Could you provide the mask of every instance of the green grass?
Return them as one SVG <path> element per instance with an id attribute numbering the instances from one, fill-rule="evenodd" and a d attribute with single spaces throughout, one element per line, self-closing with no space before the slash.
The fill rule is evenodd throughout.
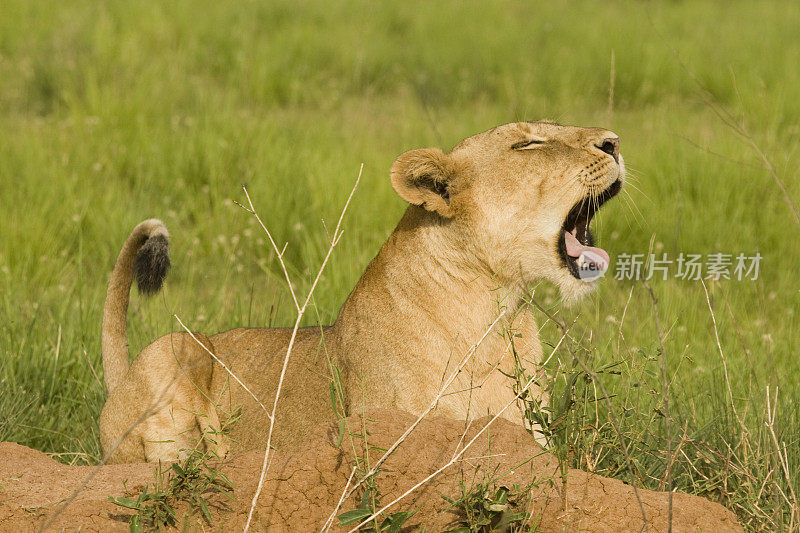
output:
<path id="1" fill-rule="evenodd" d="M 129 314 L 132 353 L 163 332 L 177 329 L 172 312 L 196 328 L 212 332 L 240 325 L 288 325 L 293 318 L 274 258 L 251 217 L 236 205 L 244 183 L 279 243 L 289 241 L 288 263 L 305 290 L 328 245 L 320 220 L 334 221 L 363 161 L 364 177 L 346 219 L 345 235 L 315 295 L 318 316 L 328 323 L 405 208 L 389 185 L 388 168 L 401 151 L 424 146 L 450 147 L 464 137 L 505 122 L 546 117 L 574 125 L 603 125 L 618 133 L 638 190 L 606 207 L 598 219 L 599 240 L 613 253 L 647 253 L 651 238 L 658 253 L 762 253 L 761 275 L 756 282 L 723 281 L 710 287 L 735 404 L 753 438 L 762 443 L 766 388 L 779 391 L 775 431 L 788 448 L 790 476 L 798 486 L 798 400 L 798 230 L 779 188 L 749 144 L 718 118 L 693 76 L 748 129 L 753 141 L 768 155 L 794 202 L 800 201 L 800 186 L 795 173 L 800 143 L 800 42 L 796 38 L 800 10 L 792 2 L 670 3 L 473 3 L 187 2 L 6 2 L 0 11 L 0 289 L 0 437 L 60 455 L 61 460 L 94 463 L 100 458 L 96 421 L 105 396 L 91 369 L 100 373 L 100 319 L 108 274 L 123 240 L 138 220 L 160 216 L 172 231 L 173 267 L 165 293 L 146 303 L 134 295 Z M 732 412 L 704 290 L 696 281 L 651 281 L 659 300 L 675 436 L 690 426 L 692 439 L 724 448 L 744 434 Z M 576 328 L 592 339 L 594 367 L 617 361 L 622 374 L 600 374 L 615 406 L 650 416 L 662 397 L 658 378 L 644 379 L 657 365 L 658 342 L 649 295 L 638 282 L 605 280 L 597 294 L 578 308 L 561 312 L 565 318 L 581 314 Z M 645 473 L 658 480 L 665 469 L 664 454 L 642 451 L 664 449 L 664 420 L 656 415 L 648 437 L 630 451 Z M 764 503 L 743 488 L 732 491 L 745 501 L 736 511 L 754 528 L 789 521 L 785 510 L 755 519 Z M 732 502 L 718 483 L 687 472 L 676 477 L 677 488 Z M 765 443 L 754 484 L 779 482 L 783 474 Z M 543 304 L 556 302 L 552 287 L 536 288 Z M 623 331 L 625 342 L 619 342 L 619 320 L 632 290 Z M 600 464 L 600 470 L 627 477 L 625 469 Z M 642 428 L 622 427 L 635 442 Z M 544 340 L 555 342 L 559 333 L 547 329 Z M 613 66 L 613 106 L 608 105 Z"/>
<path id="2" fill-rule="evenodd" d="M 209 465 L 209 461 L 215 461 L 220 458 L 213 452 L 201 452 L 198 448 L 184 450 L 185 456 L 181 461 L 173 463 L 166 467 L 159 463 L 154 470 L 154 482 L 151 491 L 148 486 L 133 491 L 127 496 L 115 497 L 109 496 L 110 501 L 122 507 L 136 511 L 130 518 L 130 532 L 157 531 L 180 524 L 189 530 L 193 517 L 196 525 L 200 523 L 200 516 L 207 525 L 213 525 L 213 519 L 208 505 L 223 509 L 229 509 L 228 502 L 234 500 L 233 487 L 228 478 Z M 184 516 L 179 515 L 180 506 L 189 508 Z"/>

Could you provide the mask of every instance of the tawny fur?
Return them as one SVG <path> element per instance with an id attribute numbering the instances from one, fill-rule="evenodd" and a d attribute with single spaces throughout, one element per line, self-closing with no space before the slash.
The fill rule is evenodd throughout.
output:
<path id="1" fill-rule="evenodd" d="M 401 155 L 392 167 L 391 182 L 397 193 L 411 205 L 347 299 L 332 327 L 300 329 L 282 391 L 273 441 L 277 448 L 292 448 L 301 443 L 310 427 L 333 419 L 329 390 L 332 364 L 341 370 L 348 412 L 357 413 L 363 408 L 386 407 L 421 413 L 466 352 L 481 337 L 503 308 L 507 317 L 489 334 L 437 407 L 434 415 L 464 418 L 496 413 L 515 397 L 509 377 L 515 363 L 502 329 L 514 329 L 516 352 L 530 368 L 542 359 L 537 326 L 523 298 L 535 282 L 545 279 L 557 284 L 566 301 L 573 301 L 591 291 L 593 284 L 578 280 L 567 271 L 556 249 L 565 217 L 576 201 L 597 194 L 624 175 L 624 164 L 598 148 L 604 139 L 617 137 L 607 130 L 560 126 L 546 122 L 503 125 L 460 142 L 448 155 L 437 149 L 414 150 Z M 291 331 L 286 329 L 237 329 L 210 336 L 196 335 L 202 346 L 185 332 L 166 335 L 144 349 L 129 368 L 125 323 L 135 254 L 150 238 L 167 235 L 160 221 L 148 220 L 137 226 L 124 245 L 111 277 L 103 320 L 103 361 L 109 396 L 100 418 L 101 441 L 109 462 L 172 460 L 194 445 L 203 431 L 213 435 L 209 445 L 219 454 L 265 446 L 268 425 L 266 414 L 253 398 L 207 353 L 211 350 L 267 406 L 271 406 Z M 234 424 L 229 438 L 213 434 L 239 406 L 242 417 Z M 521 424 L 522 414 L 518 408 L 506 410 L 504 417 Z M 520 143 L 534 139 L 547 141 L 520 150 Z M 547 403 L 542 390 L 533 393 Z"/>

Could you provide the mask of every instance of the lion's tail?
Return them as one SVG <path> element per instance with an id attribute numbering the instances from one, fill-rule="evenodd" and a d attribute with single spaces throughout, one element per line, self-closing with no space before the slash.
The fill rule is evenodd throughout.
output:
<path id="1" fill-rule="evenodd" d="M 170 266 L 168 233 L 164 223 L 156 219 L 149 219 L 138 224 L 127 238 L 117 259 L 109 282 L 103 315 L 102 332 L 102 355 L 105 383 L 109 393 L 122 381 L 130 365 L 127 338 L 127 311 L 132 280 L 135 275 L 140 293 L 148 295 L 153 294 L 160 290 Z"/>

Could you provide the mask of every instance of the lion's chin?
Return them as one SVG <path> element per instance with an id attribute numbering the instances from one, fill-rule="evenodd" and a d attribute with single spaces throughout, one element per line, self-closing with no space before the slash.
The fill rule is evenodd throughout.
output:
<path id="1" fill-rule="evenodd" d="M 572 306 L 576 304 L 585 297 L 595 290 L 597 284 L 594 282 L 577 282 L 571 281 L 564 285 L 559 285 L 560 293 L 562 297 L 562 303 L 567 306 Z"/>
<path id="2" fill-rule="evenodd" d="M 554 281 L 559 290 L 561 296 L 562 304 L 568 306 L 572 306 L 576 304 L 585 297 L 592 293 L 596 289 L 598 280 L 588 281 L 576 279 L 572 274 L 566 271 L 566 269 L 562 269 L 561 275 Z"/>

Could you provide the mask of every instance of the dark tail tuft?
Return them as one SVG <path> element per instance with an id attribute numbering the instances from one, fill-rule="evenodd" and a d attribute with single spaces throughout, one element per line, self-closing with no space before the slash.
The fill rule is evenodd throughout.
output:
<path id="1" fill-rule="evenodd" d="M 168 272 L 171 264 L 169 257 L 169 243 L 167 237 L 162 235 L 156 235 L 147 239 L 144 245 L 141 246 L 136 256 L 134 264 L 134 271 L 139 292 L 144 295 L 152 295 L 159 291 Z"/>

